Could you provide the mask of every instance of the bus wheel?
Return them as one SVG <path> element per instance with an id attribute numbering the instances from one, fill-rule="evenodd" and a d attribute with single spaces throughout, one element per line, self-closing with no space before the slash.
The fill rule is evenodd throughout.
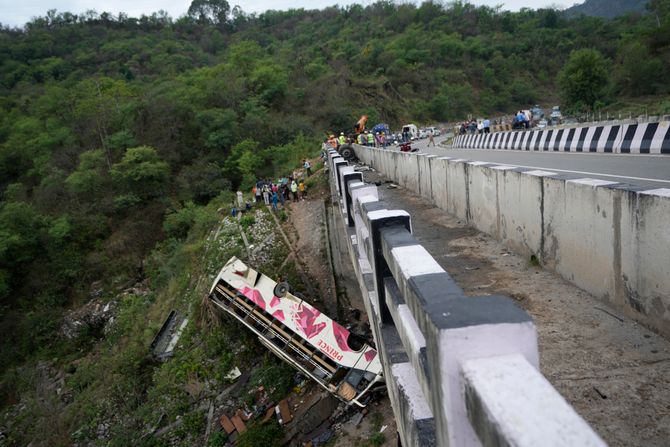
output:
<path id="1" fill-rule="evenodd" d="M 353 148 L 349 145 L 342 145 L 340 149 L 340 153 L 344 159 L 348 161 L 354 158 L 354 153 Z"/>
<path id="2" fill-rule="evenodd" d="M 277 283 L 275 287 L 273 292 L 275 296 L 280 297 L 284 297 L 289 291 L 290 293 L 290 287 L 288 283 L 286 282 L 279 282 L 281 283 Z"/>

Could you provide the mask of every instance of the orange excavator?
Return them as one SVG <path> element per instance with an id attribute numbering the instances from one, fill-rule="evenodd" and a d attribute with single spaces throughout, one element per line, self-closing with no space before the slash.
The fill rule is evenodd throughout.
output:
<path id="1" fill-rule="evenodd" d="M 368 117 L 367 115 L 362 115 L 354 127 L 355 129 L 355 134 L 358 135 L 364 131 L 366 123 L 367 123 Z"/>

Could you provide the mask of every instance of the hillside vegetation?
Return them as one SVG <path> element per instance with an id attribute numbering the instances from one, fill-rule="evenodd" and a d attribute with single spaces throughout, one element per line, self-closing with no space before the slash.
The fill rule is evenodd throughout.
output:
<path id="1" fill-rule="evenodd" d="M 153 407 L 193 377 L 211 378 L 223 370 L 205 370 L 200 361 L 230 354 L 225 341 L 200 326 L 186 336 L 202 341 L 199 357 L 160 368 L 144 360 L 148 343 L 173 302 L 192 312 L 206 286 L 194 287 L 196 275 L 212 274 L 215 264 L 204 267 L 204 239 L 218 223 L 217 209 L 228 206 L 238 188 L 247 193 L 257 178 L 276 178 L 298 167 L 302 158 L 316 155 L 324 132 L 350 130 L 361 113 L 395 127 L 405 122 L 444 122 L 508 112 L 539 102 L 560 102 L 564 110 L 583 111 L 627 106 L 633 113 L 670 114 L 669 85 L 662 76 L 670 70 L 670 0 L 650 0 L 646 15 L 628 15 L 614 20 L 586 17 L 567 19 L 554 9 L 508 11 L 461 2 L 412 4 L 387 1 L 318 10 L 269 11 L 252 16 L 222 0 L 194 0 L 187 15 L 176 20 L 161 12 L 135 19 L 124 14 L 48 12 L 19 28 L 0 27 L 0 403 L 10 415 L 23 404 L 19 427 L 33 427 L 14 442 L 26 445 L 48 430 L 54 408 L 58 443 L 94 439 L 100 422 L 116 411 L 115 426 L 102 431 L 119 445 L 156 423 L 150 419 L 165 413 L 170 421 L 191 411 L 170 400 L 162 412 Z M 65 314 L 95 299 L 104 305 L 138 284 L 148 284 L 149 292 L 124 298 L 113 334 L 98 329 L 71 340 L 60 335 Z M 73 404 L 64 412 L 48 405 L 25 406 L 48 369 L 72 372 Z M 104 368 L 106 383 L 99 382 L 97 368 Z M 193 419 L 193 433 L 203 427 Z"/>
<path id="2" fill-rule="evenodd" d="M 581 4 L 577 4 L 565 10 L 564 14 L 568 17 L 575 17 L 580 15 L 601 17 L 612 19 L 627 14 L 634 13 L 641 14 L 646 12 L 646 7 L 650 0 L 586 0 Z"/>

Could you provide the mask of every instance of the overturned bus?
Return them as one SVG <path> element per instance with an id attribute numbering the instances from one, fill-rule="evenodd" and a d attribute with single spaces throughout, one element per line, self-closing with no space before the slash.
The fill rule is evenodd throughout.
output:
<path id="1" fill-rule="evenodd" d="M 365 406 L 363 397 L 378 383 L 383 381 L 382 366 L 376 349 L 359 340 L 345 328 L 296 295 L 292 294 L 286 283 L 279 283 L 251 268 L 234 256 L 223 267 L 213 283 L 209 297 L 216 306 L 233 316 L 256 334 L 264 345 L 278 356 L 314 380 L 347 404 L 355 404 L 361 407 Z"/>

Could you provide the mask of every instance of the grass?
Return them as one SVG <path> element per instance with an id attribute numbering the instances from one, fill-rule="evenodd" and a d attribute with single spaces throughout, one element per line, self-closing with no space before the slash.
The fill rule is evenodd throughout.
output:
<path id="1" fill-rule="evenodd" d="M 529 265 L 533 267 L 540 267 L 541 265 L 540 261 L 537 256 L 533 254 L 533 255 L 530 256 L 529 261 Z"/>
<path id="2" fill-rule="evenodd" d="M 619 115 L 623 120 L 630 117 L 635 118 L 642 116 L 661 116 L 670 114 L 670 96 L 666 95 L 665 96 L 653 95 L 655 96 L 641 97 L 630 99 L 622 98 L 603 108 L 601 112 L 596 111 L 596 116 L 605 119 L 609 115 L 610 119 L 614 118 L 618 119 Z"/>

